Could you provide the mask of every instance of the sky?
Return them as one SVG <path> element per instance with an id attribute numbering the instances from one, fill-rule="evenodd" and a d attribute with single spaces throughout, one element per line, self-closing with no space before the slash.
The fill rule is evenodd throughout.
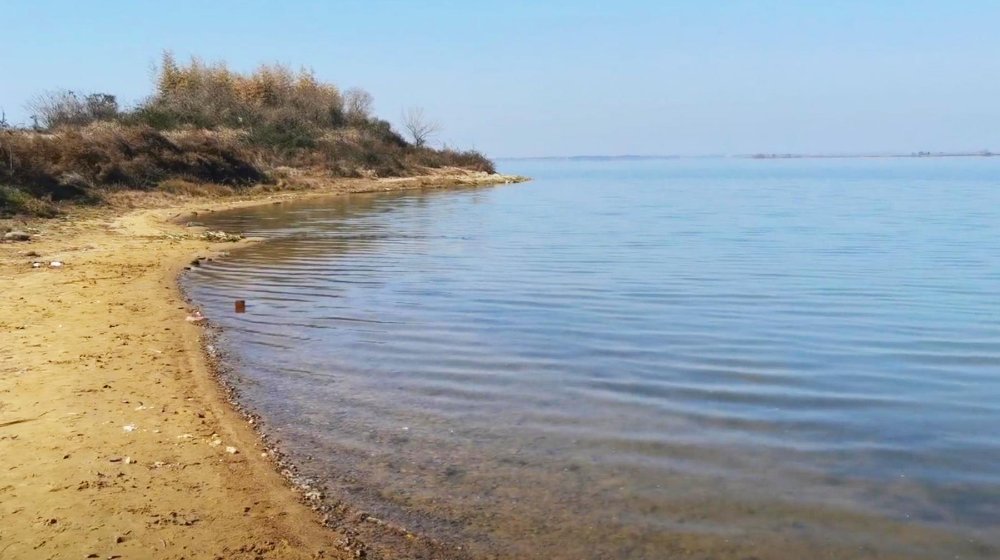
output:
<path id="1" fill-rule="evenodd" d="M 493 157 L 592 155 L 689 155 L 767 153 L 860 153 L 1000 149 L 1000 2 L 992 1 L 686 1 L 489 1 L 231 1 L 3 0 L 0 12 L 0 103 L 10 122 L 28 121 L 25 103 L 35 94 L 52 89 L 112 93 L 129 103 L 151 94 L 153 68 L 166 48 L 182 59 L 195 55 L 207 61 L 226 61 L 233 70 L 251 70 L 263 62 L 312 68 L 321 80 L 372 92 L 377 114 L 396 123 L 406 107 L 418 106 L 442 125 L 434 143 L 481 150 Z"/>

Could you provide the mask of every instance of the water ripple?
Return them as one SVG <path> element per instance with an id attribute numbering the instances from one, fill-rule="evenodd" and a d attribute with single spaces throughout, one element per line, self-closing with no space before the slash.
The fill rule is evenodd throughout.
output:
<path id="1" fill-rule="evenodd" d="M 402 524 L 461 542 L 476 555 L 545 558 L 802 558 L 1000 558 L 1000 347 L 1000 168 L 991 161 L 924 161 L 762 162 L 708 160 L 646 164 L 536 164 L 533 184 L 489 190 L 355 197 L 244 210 L 207 219 L 213 229 L 238 230 L 272 239 L 192 271 L 185 283 L 192 295 L 224 329 L 250 404 L 278 431 L 305 471 L 328 482 L 332 494 Z M 235 298 L 249 300 L 247 315 L 230 313 Z"/>

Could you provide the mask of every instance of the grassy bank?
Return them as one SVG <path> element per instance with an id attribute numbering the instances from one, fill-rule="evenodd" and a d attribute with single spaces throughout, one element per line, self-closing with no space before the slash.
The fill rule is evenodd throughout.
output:
<path id="1" fill-rule="evenodd" d="M 358 88 L 343 92 L 336 86 L 318 81 L 310 71 L 295 72 L 281 65 L 264 66 L 249 74 L 236 73 L 222 64 L 209 65 L 194 59 L 184 66 L 165 53 L 155 78 L 153 94 L 135 106 L 123 109 L 112 94 L 59 91 L 41 95 L 30 103 L 35 122 L 32 127 L 15 127 L 0 122 L 0 215 L 54 216 L 64 204 L 96 204 L 118 191 L 197 190 L 223 189 L 228 192 L 266 183 L 278 188 L 294 186 L 297 177 L 403 177 L 446 168 L 494 173 L 494 164 L 479 152 L 429 148 L 427 142 L 437 127 L 418 111 L 408 113 L 404 123 L 411 136 L 406 139 L 387 122 L 371 114 L 372 96 Z"/>

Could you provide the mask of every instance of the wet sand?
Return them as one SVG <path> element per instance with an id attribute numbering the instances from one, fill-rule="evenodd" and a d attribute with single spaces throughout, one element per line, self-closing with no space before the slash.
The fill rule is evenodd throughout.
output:
<path id="1" fill-rule="evenodd" d="M 78 210 L 65 219 L 41 220 L 27 225 L 36 230 L 31 241 L 0 244 L 0 459 L 0 558 L 348 558 L 388 556 L 392 548 L 371 548 L 365 541 L 379 531 L 394 532 L 362 517 L 354 523 L 336 516 L 359 515 L 345 508 L 321 518 L 281 473 L 252 426 L 229 402 L 202 347 L 204 325 L 185 320 L 193 309 L 184 301 L 175 279 L 192 260 L 231 249 L 235 244 L 206 241 L 200 229 L 179 224 L 200 212 L 246 205 L 267 204 L 304 196 L 506 182 L 516 178 L 475 174 L 400 180 L 346 180 L 306 191 L 217 200 L 140 198 L 124 201 L 140 209 Z M 420 539 L 396 532 L 401 542 Z M 416 549 L 428 552 L 436 548 L 426 543 Z"/>

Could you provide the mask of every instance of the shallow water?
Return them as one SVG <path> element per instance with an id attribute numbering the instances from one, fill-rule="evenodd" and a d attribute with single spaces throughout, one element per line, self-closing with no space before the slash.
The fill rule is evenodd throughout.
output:
<path id="1" fill-rule="evenodd" d="M 305 472 L 325 481 L 330 495 L 400 525 L 459 546 L 473 556 L 533 558 L 998 558 L 1000 548 L 1000 159 L 795 160 L 501 161 L 504 171 L 533 175 L 535 182 L 487 189 L 359 196 L 285 204 L 216 214 L 207 226 L 272 238 L 193 271 L 184 280 L 190 294 L 223 329 L 246 404 L 260 413 Z M 231 313 L 234 298 L 248 299 L 247 315 Z"/>

